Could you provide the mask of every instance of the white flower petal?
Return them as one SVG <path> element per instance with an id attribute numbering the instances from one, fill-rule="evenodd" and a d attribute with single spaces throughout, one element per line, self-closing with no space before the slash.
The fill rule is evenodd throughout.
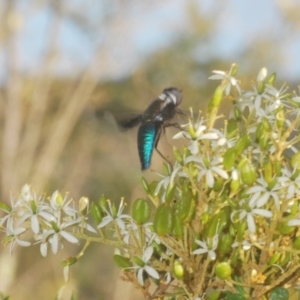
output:
<path id="1" fill-rule="evenodd" d="M 60 235 L 65 238 L 65 239 L 71 243 L 78 243 L 78 239 L 71 234 L 65 231 L 60 231 Z"/>
<path id="2" fill-rule="evenodd" d="M 184 138 L 184 135 L 182 131 L 181 131 L 177 133 L 173 136 L 173 139 L 177 139 Z"/>
<path id="3" fill-rule="evenodd" d="M 42 256 L 45 257 L 47 256 L 48 244 L 47 242 L 42 242 L 40 246 L 40 251 Z"/>
<path id="4" fill-rule="evenodd" d="M 16 243 L 20 246 L 25 247 L 27 247 L 31 245 L 31 243 L 27 241 L 16 239 Z"/>
<path id="5" fill-rule="evenodd" d="M 193 254 L 203 254 L 208 252 L 208 250 L 206 249 L 197 249 L 193 251 Z"/>
<path id="6" fill-rule="evenodd" d="M 224 170 L 218 167 L 212 167 L 211 169 L 220 176 L 225 179 L 228 179 L 229 178 L 228 173 Z"/>
<path id="7" fill-rule="evenodd" d="M 288 226 L 296 226 L 300 225 L 300 219 L 293 219 L 288 221 Z"/>
<path id="8" fill-rule="evenodd" d="M 207 170 L 206 175 L 206 180 L 207 184 L 211 189 L 214 185 L 214 179 L 213 172 L 211 170 Z"/>
<path id="9" fill-rule="evenodd" d="M 263 209 L 254 209 L 251 211 L 255 214 L 263 216 L 267 218 L 271 218 L 273 215 L 274 214 L 270 211 Z"/>
<path id="10" fill-rule="evenodd" d="M 215 133 L 205 133 L 207 134 L 203 134 L 198 138 L 202 140 L 204 139 L 213 140 L 220 138 L 219 137 L 216 133 Z"/>
<path id="11" fill-rule="evenodd" d="M 270 196 L 270 195 L 267 191 L 265 194 L 258 198 L 257 203 L 256 201 L 256 205 L 257 207 L 261 207 L 269 200 Z"/>
<path id="12" fill-rule="evenodd" d="M 102 221 L 97 227 L 98 228 L 102 228 L 104 227 L 112 221 L 114 219 L 109 215 L 107 216 L 105 216 Z"/>
<path id="13" fill-rule="evenodd" d="M 39 227 L 40 229 L 39 224 L 38 217 L 37 215 L 33 215 L 31 218 L 31 228 L 33 232 L 37 234 L 38 232 L 39 234 Z"/>
<path id="14" fill-rule="evenodd" d="M 247 220 L 248 228 L 250 232 L 255 233 L 256 231 L 256 227 L 255 222 L 253 217 L 249 212 L 247 215 Z"/>
<path id="15" fill-rule="evenodd" d="M 196 243 L 200 246 L 205 249 L 207 249 L 207 244 L 204 242 L 199 240 L 195 240 Z"/>
<path id="16" fill-rule="evenodd" d="M 153 253 L 153 247 L 150 246 L 146 248 L 142 256 L 142 260 L 146 263 L 149 261 Z"/>
<path id="17" fill-rule="evenodd" d="M 157 271 L 153 268 L 147 265 L 145 265 L 144 268 L 145 271 L 152 277 L 156 279 L 159 279 L 159 275 Z"/>
<path id="18" fill-rule="evenodd" d="M 142 268 L 141 267 L 138 271 L 138 273 L 137 278 L 140 285 L 143 286 L 144 285 L 143 274 L 144 269 Z"/>
<path id="19" fill-rule="evenodd" d="M 209 257 L 210 255 L 211 260 L 215 260 L 216 258 L 216 253 L 212 250 L 211 249 L 208 253 Z"/>
<path id="20" fill-rule="evenodd" d="M 267 74 L 267 70 L 264 66 L 259 72 L 257 77 L 257 81 L 260 82 L 264 80 L 266 78 Z"/>
<path id="21" fill-rule="evenodd" d="M 52 251 L 55 255 L 58 251 L 58 234 L 56 234 L 58 233 L 54 234 L 51 240 Z"/>

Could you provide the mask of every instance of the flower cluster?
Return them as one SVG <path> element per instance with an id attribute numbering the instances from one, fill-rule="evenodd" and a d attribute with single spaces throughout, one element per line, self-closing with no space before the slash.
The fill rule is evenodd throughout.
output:
<path id="1" fill-rule="evenodd" d="M 0 224 L 7 236 L 3 242 L 10 245 L 11 252 L 16 244 L 23 246 L 30 246 L 32 242 L 29 240 L 33 239 L 35 243 L 39 243 L 42 256 L 47 256 L 48 245 L 51 245 L 52 253 L 57 253 L 59 249 L 63 247 L 63 240 L 77 244 L 79 240 L 72 234 L 72 228 L 76 225 L 82 223 L 83 218 L 73 205 L 72 200 L 67 201 L 67 197 L 63 198 L 57 191 L 53 193 L 50 199 L 45 199 L 44 195 L 38 196 L 32 191 L 30 186 L 26 184 L 23 187 L 18 197 L 11 196 L 11 206 L 1 203 L 0 209 L 4 211 L 6 215 L 0 219 Z M 32 232 L 31 236 L 24 233 L 28 231 Z"/>
<path id="2" fill-rule="evenodd" d="M 132 204 L 131 213 L 124 214 L 124 199 L 117 205 L 104 197 L 90 205 L 86 197 L 79 200 L 79 208 L 56 192 L 48 199 L 36 196 L 28 185 L 24 186 L 18 199 L 12 198 L 11 208 L 2 203 L 0 207 L 7 214 L 0 219 L 0 224 L 7 235 L 4 243 L 12 245 L 29 246 L 31 242 L 26 239 L 25 231 L 31 230 L 35 243 L 40 243 L 43 256 L 47 255 L 47 247 L 51 245 L 53 253 L 57 252 L 65 240 L 72 243 L 78 243 L 79 239 L 85 240 L 86 244 L 78 256 L 65 262 L 65 266 L 69 266 L 78 260 L 90 242 L 99 242 L 114 245 L 116 249 L 113 259 L 118 266 L 123 269 L 125 278 L 141 290 L 146 299 L 162 298 L 167 299 L 280 299 L 289 299 L 288 293 L 296 293 L 300 254 L 300 153 L 297 148 L 300 138 L 298 131 L 300 123 L 300 96 L 288 92 L 286 84 L 279 88 L 275 87 L 275 74 L 268 75 L 266 68 L 260 70 L 251 90 L 243 90 L 242 84 L 236 75 L 239 68 L 234 63 L 228 72 L 214 71 L 210 79 L 221 81 L 208 104 L 207 113 L 195 117 L 192 109 L 188 121 L 173 138 L 186 140 L 186 145 L 182 150 L 174 149 L 175 163 L 167 169 L 167 174 L 158 174 L 161 181 L 149 183 L 142 177 L 142 184 L 148 199 L 137 198 Z M 218 113 L 221 101 L 226 101 L 233 107 L 227 117 Z M 217 126 L 218 121 L 224 117 L 223 126 Z M 152 281 L 156 286 L 155 290 L 149 288 Z"/>

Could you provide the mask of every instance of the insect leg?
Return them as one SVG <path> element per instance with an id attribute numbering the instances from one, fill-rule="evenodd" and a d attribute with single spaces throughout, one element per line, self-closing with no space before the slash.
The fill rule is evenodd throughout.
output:
<path id="1" fill-rule="evenodd" d="M 158 153 L 169 165 L 172 171 L 172 165 L 170 161 L 158 150 L 158 144 L 162 131 L 166 130 L 165 129 L 164 127 L 162 128 L 158 131 L 158 132 L 155 142 L 154 147 L 155 149 Z"/>

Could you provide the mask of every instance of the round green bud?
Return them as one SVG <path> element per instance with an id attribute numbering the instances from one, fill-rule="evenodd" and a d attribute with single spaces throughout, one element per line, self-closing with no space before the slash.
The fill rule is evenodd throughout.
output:
<path id="1" fill-rule="evenodd" d="M 151 215 L 151 207 L 148 201 L 145 200 L 141 198 L 139 198 L 135 200 L 132 206 L 132 216 L 135 221 L 140 225 L 146 223 L 149 219 Z"/>
<path id="2" fill-rule="evenodd" d="M 174 219 L 173 212 L 171 208 L 167 203 L 162 203 L 157 209 L 154 217 L 153 226 L 154 231 L 159 235 L 166 235 L 172 233 L 173 228 L 174 224 Z"/>
<path id="3" fill-rule="evenodd" d="M 232 271 L 232 269 L 229 263 L 225 262 L 221 262 L 223 263 L 220 263 L 216 266 L 215 271 L 216 276 L 220 279 L 225 280 L 230 278 Z"/>
<path id="4" fill-rule="evenodd" d="M 174 269 L 173 269 L 175 277 L 180 280 L 183 278 L 184 274 L 184 269 L 183 267 L 178 260 L 175 260 L 174 265 Z"/>

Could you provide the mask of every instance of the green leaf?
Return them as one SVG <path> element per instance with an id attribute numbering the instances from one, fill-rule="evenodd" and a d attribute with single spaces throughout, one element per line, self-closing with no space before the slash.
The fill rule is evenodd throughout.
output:
<path id="1" fill-rule="evenodd" d="M 289 294 L 287 290 L 284 288 L 278 287 L 274 289 L 270 292 L 270 298 L 268 299 L 273 300 L 288 300 L 289 298 Z"/>

